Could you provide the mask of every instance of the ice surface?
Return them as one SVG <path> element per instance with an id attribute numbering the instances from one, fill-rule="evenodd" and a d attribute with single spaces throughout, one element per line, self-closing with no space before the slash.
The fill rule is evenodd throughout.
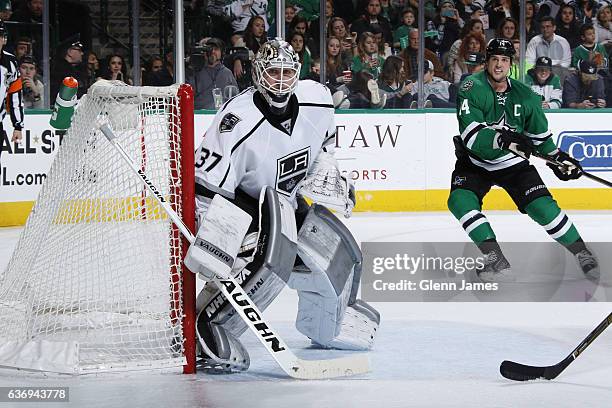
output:
<path id="1" fill-rule="evenodd" d="M 612 398 L 612 329 L 602 335 L 555 381 L 512 382 L 501 377 L 498 371 L 501 360 L 509 359 L 530 364 L 555 364 L 567 355 L 610 311 L 611 303 L 376 303 L 383 319 L 375 348 L 371 353 L 372 372 L 358 377 L 323 381 L 303 381 L 288 379 L 249 332 L 242 337 L 250 351 L 252 365 L 248 373 L 220 376 L 200 373 L 194 376 L 171 373 L 122 373 L 75 377 L 16 373 L 10 370 L 0 371 L 0 386 L 69 386 L 71 403 L 64 406 L 81 407 L 356 407 L 573 407 L 581 406 L 610 407 Z M 357 214 L 347 221 L 359 241 L 465 241 L 464 232 L 450 215 L 442 213 L 420 214 Z M 301 358 L 331 358 L 344 352 L 311 349 L 308 341 L 293 328 L 297 297 L 292 291 L 286 289 L 264 314 Z M 487 213 L 500 241 L 548 241 L 548 235 L 525 216 L 514 212 Z M 612 219 L 611 212 L 569 212 L 586 241 L 608 241 Z M 5 267 L 20 232 L 19 228 L 0 229 L 0 270 Z M 40 406 L 40 404 L 16 403 L 17 407 Z"/>

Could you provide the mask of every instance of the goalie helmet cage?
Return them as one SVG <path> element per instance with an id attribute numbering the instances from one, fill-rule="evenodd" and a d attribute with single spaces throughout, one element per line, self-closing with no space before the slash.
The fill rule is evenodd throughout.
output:
<path id="1" fill-rule="evenodd" d="M 195 214 L 194 188 L 193 93 L 188 85 L 164 87 L 133 87 L 115 82 L 98 81 L 79 102 L 70 128 L 67 132 L 7 267 L 0 277 L 0 366 L 73 374 L 182 366 L 185 373 L 195 373 L 195 276 L 184 268 L 182 261 L 188 245 L 169 218 L 97 128 L 105 122 L 117 133 L 118 141 L 151 179 L 189 228 L 193 230 Z"/>

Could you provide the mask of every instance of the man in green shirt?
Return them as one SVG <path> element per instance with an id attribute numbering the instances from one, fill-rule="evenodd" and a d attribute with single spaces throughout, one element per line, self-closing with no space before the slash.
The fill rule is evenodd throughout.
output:
<path id="1" fill-rule="evenodd" d="M 555 147 L 541 104 L 541 98 L 527 86 L 507 76 L 509 71 L 515 51 L 512 42 L 504 39 L 492 39 L 487 46 L 485 70 L 467 77 L 461 84 L 457 101 L 457 116 L 461 135 L 455 138 L 457 160 L 452 177 L 448 207 L 484 255 L 485 265 L 476 271 L 481 280 L 489 282 L 513 281 L 514 277 L 485 215 L 481 212 L 483 198 L 493 185 L 498 185 L 507 191 L 521 212 L 526 214 L 543 227 L 551 237 L 566 247 L 575 257 L 580 267 L 588 278 L 598 278 L 598 261 L 586 246 L 575 227 L 553 198 L 533 165 L 526 160 L 534 150 L 565 165 L 561 167 L 550 165 L 554 173 L 562 180 L 577 179 L 583 173 L 580 164 L 566 153 Z"/>

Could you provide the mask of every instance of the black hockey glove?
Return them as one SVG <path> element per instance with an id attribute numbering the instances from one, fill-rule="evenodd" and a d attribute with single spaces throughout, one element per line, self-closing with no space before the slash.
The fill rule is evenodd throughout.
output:
<path id="1" fill-rule="evenodd" d="M 500 149 L 508 150 L 528 160 L 534 149 L 533 141 L 526 136 L 509 129 L 498 129 L 497 143 Z"/>
<path id="2" fill-rule="evenodd" d="M 557 152 L 548 156 L 559 164 L 547 162 L 547 166 L 551 168 L 556 176 L 561 180 L 566 181 L 574 179 L 578 179 L 582 174 L 583 170 L 581 166 L 578 161 L 565 152 L 557 149 Z"/>

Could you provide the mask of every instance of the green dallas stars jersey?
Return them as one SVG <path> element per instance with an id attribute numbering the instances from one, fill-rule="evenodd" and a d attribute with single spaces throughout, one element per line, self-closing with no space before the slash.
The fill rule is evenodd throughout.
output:
<path id="1" fill-rule="evenodd" d="M 471 153 L 470 160 L 476 165 L 490 171 L 508 168 L 525 160 L 508 151 L 498 148 L 496 141 L 496 131 L 487 126 L 503 126 L 525 135 L 532 139 L 537 151 L 543 154 L 547 154 L 556 149 L 548 128 L 547 120 L 541 107 L 541 97 L 537 95 L 527 86 L 513 79 L 509 79 L 509 87 L 506 92 L 497 94 L 488 82 L 485 70 L 467 77 L 460 86 L 457 101 L 457 116 L 462 140 Z"/>

